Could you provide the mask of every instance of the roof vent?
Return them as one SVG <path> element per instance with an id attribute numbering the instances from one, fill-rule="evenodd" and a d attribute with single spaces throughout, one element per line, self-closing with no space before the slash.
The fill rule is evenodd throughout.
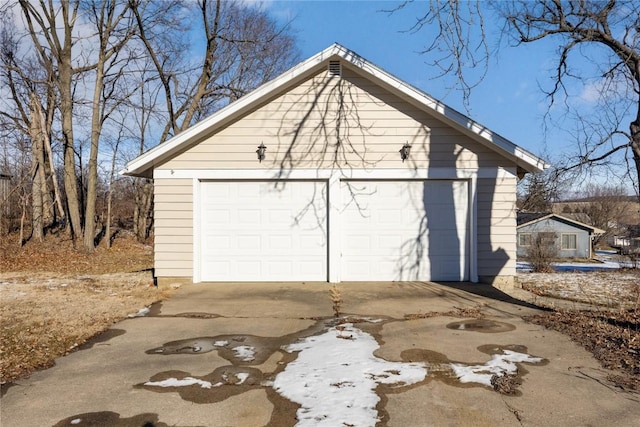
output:
<path id="1" fill-rule="evenodd" d="M 335 76 L 340 77 L 341 75 L 341 62 L 339 61 L 329 61 L 328 68 L 329 76 L 333 77 Z"/>

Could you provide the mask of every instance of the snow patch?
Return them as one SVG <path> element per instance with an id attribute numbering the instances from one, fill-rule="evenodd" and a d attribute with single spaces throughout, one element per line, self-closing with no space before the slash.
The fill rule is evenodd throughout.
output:
<path id="1" fill-rule="evenodd" d="M 458 379 L 463 383 L 478 383 L 491 387 L 491 379 L 492 375 L 514 374 L 518 371 L 516 363 L 528 362 L 529 363 L 537 363 L 542 361 L 542 358 L 530 356 L 530 355 L 509 350 L 503 350 L 504 354 L 497 354 L 492 356 L 491 360 L 482 365 L 467 365 L 456 363 L 451 363 L 451 368 Z"/>
<path id="2" fill-rule="evenodd" d="M 340 326 L 340 331 L 334 327 L 321 335 L 312 336 L 283 348 L 286 352 L 299 352 L 297 359 L 289 363 L 283 372 L 276 376 L 273 387 L 279 394 L 301 405 L 297 413 L 298 426 L 336 426 L 343 425 L 374 426 L 379 420 L 376 408 L 379 398 L 375 391 L 378 384 L 388 384 L 407 385 L 416 383 L 425 379 L 427 372 L 425 363 L 413 363 L 391 362 L 376 357 L 372 354 L 380 347 L 373 337 L 347 323 Z"/>
<path id="3" fill-rule="evenodd" d="M 141 309 L 136 313 L 130 314 L 128 316 L 129 318 L 142 317 L 146 316 L 150 311 L 151 310 L 147 307 L 145 307 Z"/>
<path id="4" fill-rule="evenodd" d="M 194 385 L 200 385 L 202 388 L 209 389 L 213 386 L 217 387 L 218 386 L 223 384 L 217 383 L 216 385 L 212 385 L 211 382 L 206 381 L 198 379 L 191 377 L 186 377 L 182 379 L 171 378 L 161 381 L 150 381 L 143 384 L 147 386 L 164 387 L 182 387 Z"/>
<path id="5" fill-rule="evenodd" d="M 237 358 L 244 361 L 251 361 L 255 360 L 255 354 L 256 352 L 254 347 L 244 345 L 246 346 L 238 346 L 234 348 L 233 349 L 236 358 Z"/>

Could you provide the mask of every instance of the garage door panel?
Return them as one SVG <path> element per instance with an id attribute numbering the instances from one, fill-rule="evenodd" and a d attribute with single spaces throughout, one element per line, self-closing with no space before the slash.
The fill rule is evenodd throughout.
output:
<path id="1" fill-rule="evenodd" d="M 313 280 L 323 281 L 327 279 L 327 227 L 326 186 L 325 182 L 305 181 L 283 181 L 276 189 L 273 182 L 258 182 L 248 181 L 228 182 L 201 182 L 201 281 L 274 281 Z"/>
<path id="2" fill-rule="evenodd" d="M 436 180 L 426 181 L 349 181 L 343 183 L 343 206 L 342 259 L 341 272 L 342 280 L 466 280 L 468 276 L 467 258 L 468 198 L 466 181 Z M 360 189 L 355 202 L 347 186 Z"/>

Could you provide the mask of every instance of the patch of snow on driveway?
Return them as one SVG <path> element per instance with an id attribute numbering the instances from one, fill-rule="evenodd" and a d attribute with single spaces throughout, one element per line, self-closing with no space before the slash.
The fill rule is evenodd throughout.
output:
<path id="1" fill-rule="evenodd" d="M 256 352 L 254 347 L 243 345 L 245 346 L 238 346 L 234 348 L 233 349 L 234 352 L 236 357 L 241 360 L 249 362 L 255 360 L 255 354 Z"/>
<path id="2" fill-rule="evenodd" d="M 456 377 L 463 383 L 468 383 L 472 382 L 482 384 L 492 388 L 491 379 L 494 374 L 501 375 L 505 373 L 514 375 L 517 371 L 517 367 L 516 363 L 528 362 L 529 363 L 537 363 L 542 361 L 542 358 L 530 356 L 530 355 L 509 350 L 503 350 L 504 354 L 496 354 L 492 356 L 491 360 L 482 365 L 466 365 L 452 362 L 451 366 Z"/>
<path id="3" fill-rule="evenodd" d="M 212 386 L 211 382 L 198 379 L 191 377 L 186 377 L 182 379 L 171 378 L 161 381 L 150 381 L 143 384 L 147 386 L 166 387 L 182 387 L 194 385 L 200 385 L 202 388 L 209 389 L 213 386 L 218 386 L 223 384 L 219 383 Z"/>
<path id="4" fill-rule="evenodd" d="M 309 337 L 299 342 L 283 347 L 286 352 L 299 352 L 297 359 L 287 365 L 284 371 L 276 376 L 273 387 L 279 394 L 301 405 L 297 413 L 298 426 L 339 426 L 343 425 L 374 426 L 378 421 L 378 414 L 375 408 L 380 399 L 375 391 L 378 384 L 395 384 L 399 386 L 417 383 L 425 379 L 427 372 L 426 365 L 422 363 L 389 362 L 374 356 L 374 351 L 380 347 L 372 336 L 356 328 L 351 324 L 345 324 L 338 327 L 333 327 L 323 334 Z"/>

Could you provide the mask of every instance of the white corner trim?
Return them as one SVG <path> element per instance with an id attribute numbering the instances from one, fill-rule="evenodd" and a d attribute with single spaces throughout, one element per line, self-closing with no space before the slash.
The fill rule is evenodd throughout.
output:
<path id="1" fill-rule="evenodd" d="M 192 229 L 193 235 L 193 268 L 192 277 L 193 283 L 201 283 L 201 255 L 202 251 L 201 244 L 201 226 L 202 222 L 201 215 L 201 189 L 200 180 L 194 178 L 193 181 L 192 199 L 193 219 L 193 225 Z"/>
<path id="2" fill-rule="evenodd" d="M 478 233 L 477 224 L 477 179 L 473 177 L 468 181 L 469 215 L 469 276 L 470 274 L 469 280 L 473 283 L 478 283 L 479 279 L 478 272 L 478 248 L 477 237 Z"/>

